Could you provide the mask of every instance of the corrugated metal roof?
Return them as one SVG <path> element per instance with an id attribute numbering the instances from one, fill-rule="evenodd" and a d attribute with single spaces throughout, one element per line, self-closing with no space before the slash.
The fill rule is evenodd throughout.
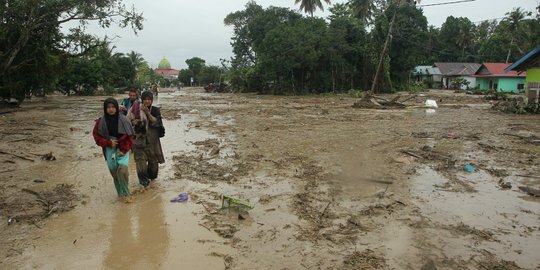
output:
<path id="1" fill-rule="evenodd" d="M 442 75 L 447 76 L 457 76 L 461 75 L 465 76 L 470 75 L 468 76 L 473 75 L 477 72 L 481 65 L 482 64 L 474 63 L 455 63 L 452 62 L 448 63 L 435 63 L 435 67 L 439 68 L 440 71 Z"/>
<path id="2" fill-rule="evenodd" d="M 540 57 L 540 45 L 536 45 L 538 46 L 532 50 L 522 57 L 517 61 L 513 64 L 505 69 L 505 72 L 508 72 L 512 70 L 520 71 L 524 71 L 532 64 L 536 64 L 537 66 L 539 65 Z"/>
<path id="3" fill-rule="evenodd" d="M 425 75 L 441 75 L 441 74 L 440 70 L 436 67 L 430 66 L 416 66 L 414 72 L 416 73 L 414 74 Z"/>

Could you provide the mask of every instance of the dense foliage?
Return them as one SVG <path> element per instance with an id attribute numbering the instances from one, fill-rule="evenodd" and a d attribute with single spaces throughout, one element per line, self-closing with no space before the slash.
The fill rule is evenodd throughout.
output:
<path id="1" fill-rule="evenodd" d="M 96 73 L 96 65 L 87 61 L 92 57 L 97 57 L 104 45 L 103 42 L 86 33 L 86 26 L 89 21 L 95 21 L 104 29 L 116 23 L 122 27 L 130 26 L 135 32 L 142 29 L 142 16 L 133 9 L 127 9 L 120 0 L 99 0 L 85 1 L 81 0 L 59 1 L 37 0 L 1 0 L 0 5 L 0 68 L 0 97 L 5 98 L 16 98 L 23 101 L 25 95 L 32 91 L 42 91 L 56 88 L 60 75 L 66 72 L 77 73 L 81 72 Z M 82 88 L 94 87 L 98 78 L 89 78 L 89 82 L 84 82 Z M 67 25 L 79 25 L 66 29 L 62 29 Z M 90 52 L 94 52 L 94 56 L 87 56 Z M 67 82 L 63 85 L 74 85 L 70 82 Z M 64 81 L 72 81 L 72 77 Z M 105 84 L 101 81 L 97 84 Z"/>
<path id="2" fill-rule="evenodd" d="M 232 39 L 233 55 L 227 78 L 236 90 L 275 94 L 297 94 L 347 91 L 351 89 L 370 90 L 381 55 L 383 55 L 382 69 L 376 91 L 381 92 L 385 91 L 408 90 L 411 71 L 416 65 L 430 65 L 436 62 L 497 62 L 514 61 L 524 53 L 540 43 L 540 17 L 519 9 L 508 12 L 506 17 L 500 21 L 471 22 L 468 18 L 449 17 L 440 28 L 429 26 L 421 8 L 414 1 L 394 0 L 352 0 L 346 4 L 337 4 L 330 8 L 331 15 L 326 19 L 310 16 L 306 17 L 291 9 L 275 7 L 264 8 L 253 1 L 246 4 L 245 9 L 228 15 L 224 20 L 225 25 L 233 27 L 234 33 Z M 387 38 L 389 42 L 388 53 L 381 53 Z M 394 26 L 389 36 L 390 23 L 394 18 Z M 309 15 L 312 9 L 304 9 Z"/>

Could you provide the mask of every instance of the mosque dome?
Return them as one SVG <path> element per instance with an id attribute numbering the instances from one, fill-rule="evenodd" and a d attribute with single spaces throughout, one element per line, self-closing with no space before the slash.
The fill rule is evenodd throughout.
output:
<path id="1" fill-rule="evenodd" d="M 158 69 L 171 69 L 171 65 L 169 61 L 165 58 L 164 58 L 159 62 L 158 67 Z"/>

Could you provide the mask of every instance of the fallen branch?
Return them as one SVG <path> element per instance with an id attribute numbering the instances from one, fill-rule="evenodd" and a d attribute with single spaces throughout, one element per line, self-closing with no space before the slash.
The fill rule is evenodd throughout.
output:
<path id="1" fill-rule="evenodd" d="M 332 202 L 328 202 L 328 203 L 322 212 L 319 218 L 319 219 L 323 219 L 322 218 L 327 210 L 329 206 L 331 203 Z"/>
<path id="2" fill-rule="evenodd" d="M 540 179 L 540 176 L 526 175 L 515 175 L 519 177 L 529 178 L 533 178 Z"/>
<path id="3" fill-rule="evenodd" d="M 208 227 L 204 225 L 199 223 L 198 225 L 199 225 L 204 228 L 208 230 L 209 231 L 210 231 L 212 230 Z"/>
<path id="4" fill-rule="evenodd" d="M 521 139 L 528 139 L 528 137 L 523 136 L 515 134 L 505 133 L 502 134 L 504 135 L 511 136 L 520 138 Z"/>
<path id="5" fill-rule="evenodd" d="M 413 95 L 412 97 L 409 97 L 399 102 L 402 103 L 403 103 L 417 97 L 417 95 Z"/>
<path id="6" fill-rule="evenodd" d="M 0 154 L 12 155 L 13 156 L 21 159 L 30 161 L 34 162 L 34 160 L 26 157 L 11 153 L 5 152 L 0 150 Z"/>
<path id="7" fill-rule="evenodd" d="M 521 186 L 518 188 L 529 195 L 534 196 L 538 196 L 536 197 L 540 196 L 540 190 L 538 189 L 531 188 L 529 187 Z"/>
<path id="8" fill-rule="evenodd" d="M 406 150 L 401 150 L 400 152 L 411 156 L 416 158 L 421 159 L 422 157 L 416 154 Z"/>

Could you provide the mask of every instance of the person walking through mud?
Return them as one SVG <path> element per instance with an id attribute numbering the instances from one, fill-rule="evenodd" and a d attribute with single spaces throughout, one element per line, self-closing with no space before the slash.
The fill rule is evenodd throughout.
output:
<path id="1" fill-rule="evenodd" d="M 126 115 L 131 107 L 135 102 L 139 100 L 138 97 L 138 90 L 134 88 L 131 88 L 128 93 L 128 98 L 123 98 L 120 104 L 120 109 L 123 114 Z"/>
<path id="2" fill-rule="evenodd" d="M 160 140 L 160 138 L 164 136 L 165 132 L 159 108 L 152 106 L 154 95 L 148 91 L 142 92 L 142 103 L 136 102 L 129 111 L 127 116 L 134 128 L 135 132 L 135 139 L 133 148 L 133 152 L 135 160 L 139 182 L 143 187 L 148 187 L 158 176 L 159 165 L 165 162 Z"/>
<path id="3" fill-rule="evenodd" d="M 157 99 L 159 91 L 157 85 L 155 84 L 153 85 L 152 86 L 151 90 L 153 94 Z"/>
<path id="4" fill-rule="evenodd" d="M 119 197 L 123 198 L 126 203 L 131 202 L 129 189 L 128 185 L 129 181 L 129 173 L 128 169 L 129 157 L 129 152 L 133 143 L 133 137 L 135 133 L 127 117 L 119 113 L 119 106 L 117 100 L 113 98 L 107 98 L 104 102 L 103 107 L 104 113 L 103 117 L 97 119 L 93 131 L 93 136 L 97 145 L 102 147 L 104 156 L 113 179 L 116 190 Z"/>

